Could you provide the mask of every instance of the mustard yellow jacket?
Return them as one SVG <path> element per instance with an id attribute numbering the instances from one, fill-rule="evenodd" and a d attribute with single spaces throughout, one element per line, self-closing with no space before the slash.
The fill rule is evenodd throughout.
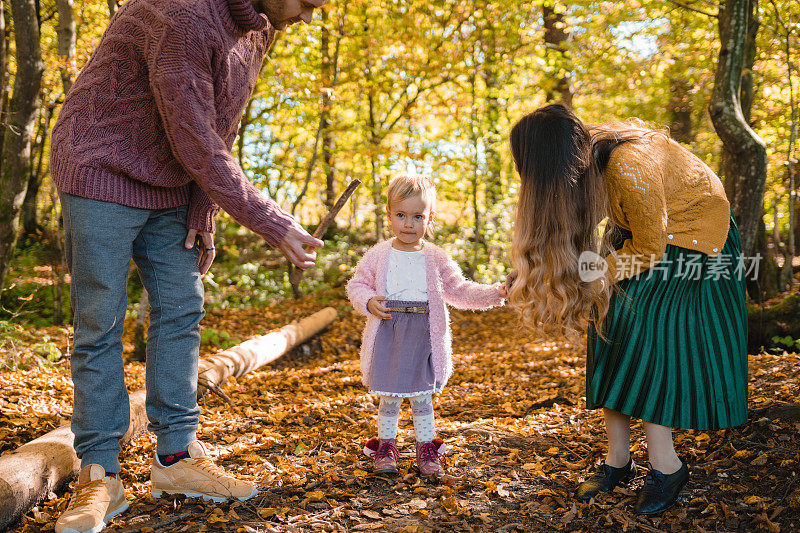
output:
<path id="1" fill-rule="evenodd" d="M 729 230 L 730 207 L 720 180 L 712 170 L 697 157 L 676 142 L 658 133 L 644 137 L 641 141 L 624 143 L 613 150 L 604 174 L 610 197 L 612 218 L 620 226 L 631 231 L 632 235 L 616 253 L 606 257 L 613 280 L 640 274 L 660 260 L 669 244 L 715 256 L 723 248 Z"/>

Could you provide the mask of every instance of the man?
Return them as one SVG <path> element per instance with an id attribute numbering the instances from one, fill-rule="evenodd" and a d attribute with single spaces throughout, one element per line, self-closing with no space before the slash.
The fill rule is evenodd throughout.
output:
<path id="1" fill-rule="evenodd" d="M 51 137 L 51 172 L 61 198 L 74 318 L 75 339 L 71 362 L 74 393 L 72 428 L 82 469 L 69 507 L 56 523 L 56 533 L 100 531 L 109 519 L 128 507 L 119 478 L 119 441 L 129 426 L 129 401 L 124 382 L 121 338 L 126 307 L 126 282 L 130 260 L 134 259 L 151 300 L 146 370 L 148 427 L 157 437 L 156 455 L 151 466 L 151 491 L 155 497 L 170 492 L 220 501 L 230 498 L 246 499 L 256 494 L 254 485 L 231 476 L 211 461 L 201 443 L 196 440 L 199 411 L 196 400 L 199 324 L 204 313 L 202 276 L 214 261 L 214 218 L 220 207 L 303 269 L 313 266 L 317 253 L 305 251 L 323 245 L 249 182 L 230 152 L 244 108 L 253 90 L 265 55 L 277 31 L 297 22 L 311 22 L 313 12 L 327 0 L 129 0 L 117 11 L 94 53 L 67 96 Z"/>

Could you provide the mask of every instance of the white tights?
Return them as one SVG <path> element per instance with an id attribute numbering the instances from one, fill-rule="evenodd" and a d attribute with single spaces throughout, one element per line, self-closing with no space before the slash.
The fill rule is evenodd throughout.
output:
<path id="1" fill-rule="evenodd" d="M 410 397 L 416 441 L 421 442 L 431 442 L 435 436 L 434 415 L 431 394 Z M 382 440 L 395 439 L 397 435 L 399 413 L 403 398 L 399 397 L 381 396 L 378 418 L 378 438 Z"/>

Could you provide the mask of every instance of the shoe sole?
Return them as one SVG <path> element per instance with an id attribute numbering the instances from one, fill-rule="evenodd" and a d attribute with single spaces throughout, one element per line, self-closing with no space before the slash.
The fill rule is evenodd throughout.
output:
<path id="1" fill-rule="evenodd" d="M 581 502 L 588 503 L 591 499 L 596 497 L 600 494 L 609 494 L 614 492 L 617 487 L 615 487 L 610 490 L 599 490 L 592 495 L 588 497 L 584 496 L 579 496 L 575 495 L 574 498 Z"/>
<path id="2" fill-rule="evenodd" d="M 169 495 L 183 495 L 189 498 L 201 498 L 207 501 L 212 501 L 216 503 L 224 502 L 233 499 L 233 500 L 244 501 L 251 499 L 260 492 L 256 489 L 249 495 L 244 497 L 226 496 L 215 496 L 199 493 L 184 491 L 158 490 L 151 490 L 151 495 L 156 498 L 159 498 L 166 494 Z"/>
<path id="3" fill-rule="evenodd" d="M 638 511 L 634 509 L 634 513 L 643 516 L 648 516 L 657 515 L 662 513 L 670 509 L 675 506 L 678 500 L 676 500 L 670 503 L 665 507 L 661 509 L 654 511 L 650 511 L 646 512 Z"/>
<path id="4" fill-rule="evenodd" d="M 664 507 L 660 509 L 653 511 L 644 511 L 637 510 L 634 506 L 633 513 L 643 516 L 651 516 L 660 514 L 670 509 L 676 505 L 680 499 L 681 494 L 683 490 L 684 490 L 690 479 L 688 477 L 680 487 L 677 492 L 675 498 Z"/>
<path id="5" fill-rule="evenodd" d="M 672 508 L 677 504 L 680 499 L 680 491 L 682 491 L 686 484 L 680 489 L 678 496 L 664 507 L 658 510 L 652 511 L 648 511 L 644 512 L 634 509 L 633 508 L 634 513 L 643 516 L 648 516 L 657 515 L 662 513 Z"/>
<path id="6" fill-rule="evenodd" d="M 129 504 L 126 500 L 126 503 L 119 508 L 106 515 L 101 523 L 93 528 L 87 530 L 81 531 L 75 529 L 69 528 L 65 529 L 60 533 L 98 533 L 104 529 L 109 521 L 129 508 Z"/>
<path id="7" fill-rule="evenodd" d="M 599 490 L 595 493 L 589 497 L 574 495 L 574 498 L 579 501 L 584 503 L 588 503 L 591 499 L 597 496 L 602 493 L 606 493 L 608 494 L 613 493 L 616 488 L 622 485 L 626 485 L 632 481 L 635 477 L 639 468 L 634 465 L 630 473 L 621 478 L 618 483 L 608 490 Z"/>

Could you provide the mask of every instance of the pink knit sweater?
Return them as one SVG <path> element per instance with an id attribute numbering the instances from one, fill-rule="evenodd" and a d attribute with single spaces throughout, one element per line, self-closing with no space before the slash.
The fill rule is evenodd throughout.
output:
<path id="1" fill-rule="evenodd" d="M 128 0 L 116 13 L 89 62 L 77 78 L 62 107 L 51 140 L 51 173 L 58 189 L 70 194 L 140 208 L 157 209 L 189 204 L 189 228 L 214 232 L 214 218 L 220 206 L 241 223 L 266 239 L 273 247 L 283 239 L 292 218 L 248 181 L 231 152 L 243 110 L 252 93 L 266 53 L 276 34 L 266 17 L 256 12 L 249 0 Z"/>
<path id="2" fill-rule="evenodd" d="M 486 309 L 503 304 L 497 290 L 497 285 L 486 285 L 466 280 L 458 266 L 443 249 L 425 241 L 423 247 L 425 257 L 432 357 L 438 393 L 452 375 L 452 339 L 449 316 L 446 303 L 461 309 Z M 368 312 L 366 305 L 373 296 L 387 296 L 386 283 L 392 239 L 374 245 L 359 262 L 353 276 L 347 285 L 347 294 L 355 310 L 367 317 L 361 348 L 361 371 L 363 384 L 368 387 L 377 331 L 382 319 Z"/>

